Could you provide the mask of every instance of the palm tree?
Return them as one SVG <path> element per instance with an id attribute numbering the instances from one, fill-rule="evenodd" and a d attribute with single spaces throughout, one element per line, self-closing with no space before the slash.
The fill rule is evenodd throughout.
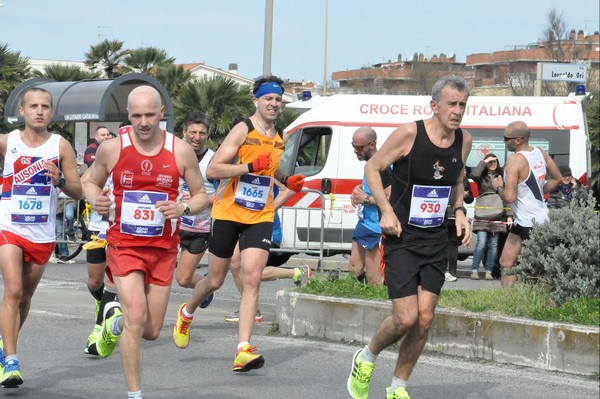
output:
<path id="1" fill-rule="evenodd" d="M 20 52 L 16 51 L 11 51 L 6 43 L 0 43 L 0 131 L 7 131 L 6 126 L 4 126 L 2 122 L 4 114 L 5 103 L 13 89 L 30 77 L 30 72 L 29 59 L 25 57 L 21 57 Z"/>
<path id="2" fill-rule="evenodd" d="M 127 69 L 136 72 L 147 73 L 145 74 L 153 75 L 157 67 L 174 64 L 175 58 L 173 57 L 168 57 L 167 53 L 165 50 L 152 47 L 145 47 L 133 50 L 130 50 L 123 60 Z"/>
<path id="3" fill-rule="evenodd" d="M 99 66 L 103 67 L 103 70 L 108 78 L 112 79 L 121 75 L 120 65 L 127 53 L 127 51 L 123 49 L 124 42 L 117 40 L 110 40 L 106 39 L 98 44 L 90 47 L 90 51 L 85 53 L 85 64 L 93 70 Z"/>
<path id="4" fill-rule="evenodd" d="M 99 71 L 87 71 L 77 66 L 67 65 L 52 64 L 45 66 L 43 71 L 34 70 L 34 76 L 39 77 L 47 77 L 58 82 L 79 81 L 89 79 L 99 79 L 101 74 Z"/>
<path id="5" fill-rule="evenodd" d="M 223 76 L 216 76 L 192 81 L 183 86 L 179 96 L 174 102 L 176 126 L 180 126 L 187 113 L 193 111 L 204 111 L 212 121 L 210 131 L 211 141 L 220 143 L 224 137 L 235 124 L 252 113 L 254 109 L 251 99 L 250 89 L 246 86 L 240 86 L 231 79 Z"/>
<path id="6" fill-rule="evenodd" d="M 158 67 L 156 69 L 155 77 L 165 88 L 172 98 L 177 98 L 183 86 L 192 79 L 192 75 L 190 71 L 186 71 L 182 65 L 165 64 Z"/>

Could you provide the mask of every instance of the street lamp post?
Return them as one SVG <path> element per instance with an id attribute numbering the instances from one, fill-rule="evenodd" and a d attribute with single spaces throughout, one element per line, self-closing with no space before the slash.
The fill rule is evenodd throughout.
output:
<path id="1" fill-rule="evenodd" d="M 273 12 L 273 0 L 266 0 L 265 15 L 264 47 L 263 62 L 263 76 L 271 75 L 271 65 L 272 43 Z"/>
<path id="2" fill-rule="evenodd" d="M 326 0 L 325 3 L 325 23 L 324 46 L 324 72 L 322 90 L 322 95 L 325 96 L 327 91 L 327 54 L 328 32 L 328 0 Z"/>

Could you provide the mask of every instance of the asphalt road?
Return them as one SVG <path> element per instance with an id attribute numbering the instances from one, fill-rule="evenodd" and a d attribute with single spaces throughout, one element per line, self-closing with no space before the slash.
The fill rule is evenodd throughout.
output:
<path id="1" fill-rule="evenodd" d="M 239 298 L 232 281 L 229 277 L 211 307 L 198 311 L 191 329 L 192 341 L 186 350 L 177 349 L 172 342 L 170 333 L 178 306 L 184 299 L 188 291 L 174 286 L 162 334 L 155 342 L 144 342 L 143 392 L 146 399 L 172 398 L 348 398 L 346 382 L 355 345 L 282 336 L 271 332 L 275 309 L 275 292 L 279 289 L 293 287 L 291 281 L 279 281 L 262 284 L 260 307 L 266 321 L 256 324 L 252 344 L 257 346 L 266 359 L 265 368 L 243 374 L 233 373 L 231 369 L 236 343 L 237 324 L 224 322 L 224 315 L 236 309 Z M 126 398 L 126 390 L 118 349 L 108 360 L 88 356 L 83 353 L 86 338 L 93 326 L 94 303 L 84 284 L 87 273 L 84 264 L 80 261 L 73 265 L 49 265 L 34 299 L 31 313 L 21 333 L 18 350 L 25 381 L 24 385 L 15 389 L 0 389 L 0 397 L 37 399 L 112 398 Z M 560 373 L 467 360 L 427 353 L 420 360 L 410 381 L 409 390 L 413 398 L 599 398 L 598 380 Z M 380 355 L 373 378 L 371 397 L 385 398 L 385 388 L 390 383 L 395 360 L 395 353 L 385 352 Z M 498 282 L 469 282 L 461 278 L 457 284 L 493 284 Z"/>

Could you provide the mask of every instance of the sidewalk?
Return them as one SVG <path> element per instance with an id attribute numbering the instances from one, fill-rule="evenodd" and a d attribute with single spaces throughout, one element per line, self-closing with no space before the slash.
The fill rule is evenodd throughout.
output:
<path id="1" fill-rule="evenodd" d="M 522 318 L 502 316 L 489 313 L 481 314 L 457 310 L 438 308 L 427 342 L 426 349 L 432 351 L 460 357 L 491 360 L 496 362 L 578 374 L 591 374 L 600 372 L 600 328 L 567 324 L 536 321 Z M 383 302 L 324 297 L 299 293 L 293 290 L 282 290 L 277 293 L 277 319 L 280 333 L 295 336 L 313 337 L 333 341 L 368 343 L 375 329 L 391 312 L 391 302 Z M 470 280 L 471 258 L 458 263 L 457 282 L 445 282 L 444 289 L 472 290 L 479 289 L 492 289 L 500 287 L 500 280 L 487 281 L 483 279 L 485 273 L 480 270 L 480 280 Z M 336 271 L 346 274 L 348 262 L 341 256 L 324 259 L 323 271 Z M 306 264 L 317 267 L 318 259 L 300 255 L 290 258 L 288 265 L 296 266 Z"/>

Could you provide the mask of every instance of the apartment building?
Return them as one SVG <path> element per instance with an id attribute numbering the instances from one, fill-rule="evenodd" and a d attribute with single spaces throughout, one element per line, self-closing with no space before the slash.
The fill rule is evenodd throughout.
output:
<path id="1" fill-rule="evenodd" d="M 487 94 L 518 94 L 507 92 L 516 86 L 525 86 L 532 92 L 520 94 L 533 94 L 533 86 L 536 76 L 537 62 L 571 62 L 589 65 L 588 87 L 598 89 L 600 62 L 600 34 L 584 35 L 583 31 L 571 30 L 568 39 L 557 41 L 551 44 L 543 41 L 494 52 L 468 55 L 465 63 L 456 63 L 456 55 L 447 56 L 443 54 L 427 58 L 420 54 L 415 54 L 411 60 L 382 63 L 358 69 L 333 72 L 332 78 L 339 86 L 338 92 L 384 94 L 428 94 L 434 81 L 443 75 L 453 73 L 464 77 L 469 83 L 474 93 Z"/>

